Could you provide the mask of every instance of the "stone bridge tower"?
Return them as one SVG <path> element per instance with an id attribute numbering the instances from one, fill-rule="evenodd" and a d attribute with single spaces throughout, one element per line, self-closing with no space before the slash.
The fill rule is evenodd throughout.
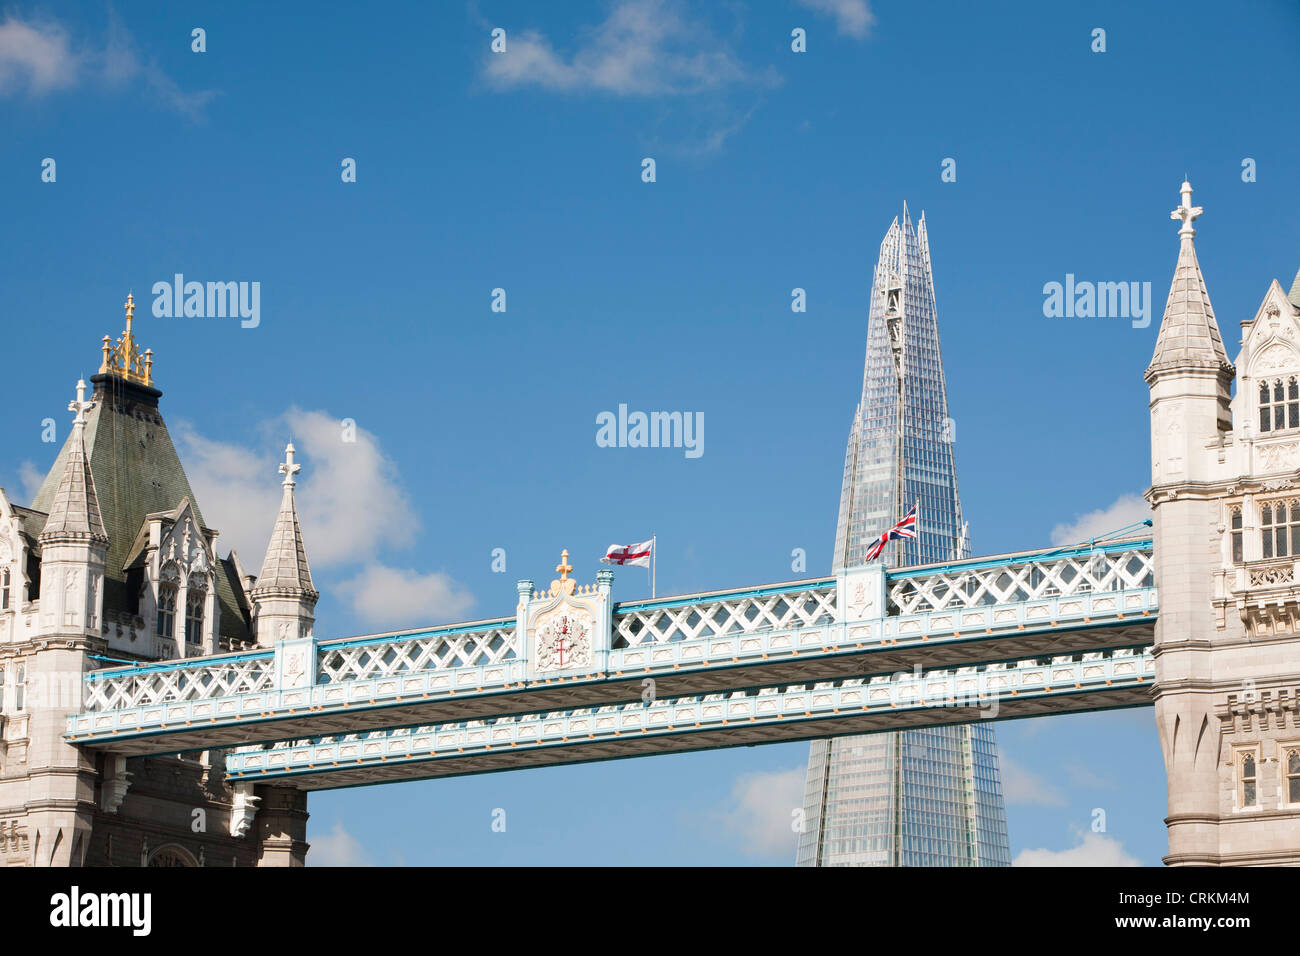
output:
<path id="1" fill-rule="evenodd" d="M 1195 253 L 1193 223 L 1203 210 L 1191 204 L 1191 185 L 1182 183 L 1182 204 L 1170 215 L 1181 222 L 1179 255 L 1153 358 L 1144 376 L 1150 388 L 1152 485 L 1146 495 L 1154 510 L 1154 541 L 1160 610 L 1156 626 L 1156 720 L 1167 773 L 1169 865 L 1239 865 L 1300 863 L 1300 276 L 1290 298 L 1275 279 L 1253 319 L 1242 322 L 1241 347 L 1235 367 L 1228 359 Z M 1241 373 L 1235 397 L 1229 393 L 1236 374 Z"/>
<path id="2" fill-rule="evenodd" d="M 79 866 L 204 866 L 301 865 L 305 860 L 306 796 L 295 788 L 225 783 L 223 752 L 210 750 L 154 758 L 87 753 L 65 741 L 66 717 L 82 709 L 83 675 L 100 667 L 242 651 L 258 640 L 309 639 L 316 600 L 290 489 L 298 467 L 289 448 L 283 506 L 259 581 L 246 574 L 235 552 L 219 557 L 216 531 L 206 524 L 161 415 L 151 352 L 138 349 L 133 332 L 134 299 L 127 297 L 125 331 L 115 342 L 104 336 L 102 363 L 90 397 L 79 381 L 71 432 L 29 508 L 16 504 L 0 488 L 0 865 Z"/>

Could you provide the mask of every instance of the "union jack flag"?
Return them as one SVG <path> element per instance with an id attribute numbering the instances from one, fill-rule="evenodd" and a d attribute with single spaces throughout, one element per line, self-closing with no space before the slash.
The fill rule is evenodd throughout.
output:
<path id="1" fill-rule="evenodd" d="M 888 530 L 880 535 L 868 550 L 866 557 L 867 563 L 876 560 L 890 540 L 907 538 L 912 539 L 917 537 L 918 501 L 904 516 L 901 520 Z"/>

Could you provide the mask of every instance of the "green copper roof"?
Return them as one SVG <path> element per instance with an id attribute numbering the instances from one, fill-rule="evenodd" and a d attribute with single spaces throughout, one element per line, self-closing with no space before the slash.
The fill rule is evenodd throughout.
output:
<path id="1" fill-rule="evenodd" d="M 110 539 L 105 572 L 104 608 L 126 611 L 136 603 L 127 599 L 123 564 L 147 514 L 174 510 L 186 496 L 193 504 L 195 516 L 201 526 L 207 527 L 158 407 L 159 390 L 124 381 L 116 375 L 98 375 L 93 378 L 95 406 L 86 414 L 85 445 L 105 531 Z M 221 608 L 219 633 L 226 638 L 249 639 L 248 622 L 226 574 L 218 574 L 218 598 Z M 49 513 L 71 450 L 70 435 L 31 504 L 33 510 Z"/>

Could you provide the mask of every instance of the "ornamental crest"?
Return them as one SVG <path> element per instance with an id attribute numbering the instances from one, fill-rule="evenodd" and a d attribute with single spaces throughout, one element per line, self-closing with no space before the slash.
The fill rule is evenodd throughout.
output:
<path id="1" fill-rule="evenodd" d="M 542 671 L 575 667 L 589 667 L 591 663 L 591 621 L 588 617 L 571 614 L 566 612 L 552 617 L 539 627 L 537 639 L 537 670 Z"/>
<path id="2" fill-rule="evenodd" d="M 573 568 L 568 562 L 568 552 L 564 551 L 557 569 L 561 577 L 551 582 L 551 588 L 533 592 L 530 582 L 524 582 L 527 590 L 521 593 L 520 613 L 527 621 L 529 672 L 534 675 L 569 672 L 594 673 L 603 663 L 603 651 L 607 650 L 608 634 L 601 639 L 602 631 L 607 632 L 609 627 L 608 580 L 602 586 L 583 586 L 568 576 Z"/>

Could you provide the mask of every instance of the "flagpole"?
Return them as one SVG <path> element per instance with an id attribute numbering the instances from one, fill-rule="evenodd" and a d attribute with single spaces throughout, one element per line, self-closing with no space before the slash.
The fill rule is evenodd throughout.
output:
<path id="1" fill-rule="evenodd" d="M 651 566 L 652 588 L 652 599 L 656 598 L 656 573 L 657 551 L 657 535 L 652 533 Z"/>

